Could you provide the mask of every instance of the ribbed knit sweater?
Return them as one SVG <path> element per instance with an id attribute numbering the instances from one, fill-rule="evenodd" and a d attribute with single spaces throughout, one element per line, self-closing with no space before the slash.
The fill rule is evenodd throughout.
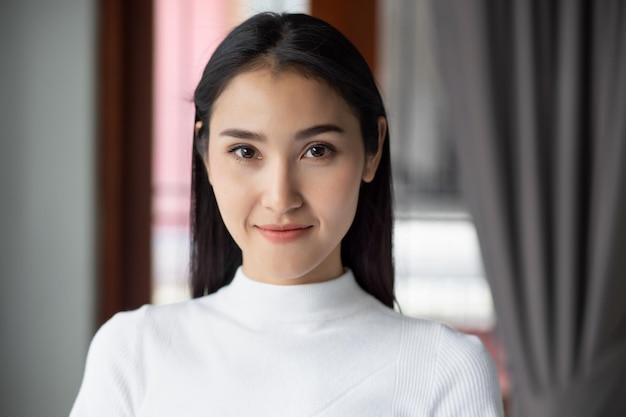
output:
<path id="1" fill-rule="evenodd" d="M 502 416 L 502 406 L 496 371 L 492 360 L 478 339 L 457 332 L 439 323 L 406 317 L 383 305 L 359 287 L 350 271 L 336 279 L 322 283 L 288 286 L 273 285 L 253 281 L 244 276 L 240 268 L 232 283 L 214 294 L 180 303 L 161 306 L 145 306 L 135 311 L 118 313 L 99 330 L 90 345 L 84 379 L 70 417 L 97 417 L 132 416 L 143 417 L 250 416 L 293 417 L 302 416 L 335 417 L 428 416 L 481 417 Z"/>

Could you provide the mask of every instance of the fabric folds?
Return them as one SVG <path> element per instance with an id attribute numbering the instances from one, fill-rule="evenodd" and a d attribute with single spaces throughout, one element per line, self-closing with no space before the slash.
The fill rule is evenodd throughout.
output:
<path id="1" fill-rule="evenodd" d="M 626 416 L 626 397 L 622 393 L 626 378 L 626 270 L 626 3 L 618 0 L 583 1 L 579 0 L 544 1 L 432 0 L 441 64 L 446 82 L 466 199 L 475 221 L 498 317 L 499 329 L 507 351 L 514 391 L 512 395 L 515 416 Z"/>

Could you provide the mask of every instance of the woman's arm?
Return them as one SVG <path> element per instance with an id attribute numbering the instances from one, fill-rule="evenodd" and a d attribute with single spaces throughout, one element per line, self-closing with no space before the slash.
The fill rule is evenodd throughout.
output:
<path id="1" fill-rule="evenodd" d="M 504 413 L 498 375 L 493 359 L 478 338 L 459 333 L 446 327 L 442 331 L 437 360 L 435 385 L 432 400 L 433 417 L 502 417 Z"/>

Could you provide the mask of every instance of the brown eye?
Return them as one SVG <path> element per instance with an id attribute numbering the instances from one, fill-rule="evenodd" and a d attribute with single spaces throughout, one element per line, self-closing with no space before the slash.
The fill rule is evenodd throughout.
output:
<path id="1" fill-rule="evenodd" d="M 256 152 L 253 148 L 248 147 L 244 146 L 239 146 L 235 148 L 230 151 L 234 153 L 239 157 L 245 159 L 251 159 L 257 157 Z"/>
<path id="2" fill-rule="evenodd" d="M 315 145 L 310 147 L 307 151 L 304 156 L 306 157 L 315 158 L 320 158 L 326 156 L 330 151 L 329 147 L 328 147 L 324 145 Z"/>

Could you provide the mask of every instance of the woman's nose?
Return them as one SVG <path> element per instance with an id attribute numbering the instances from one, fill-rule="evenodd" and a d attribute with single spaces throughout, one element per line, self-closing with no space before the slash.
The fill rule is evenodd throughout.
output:
<path id="1" fill-rule="evenodd" d="M 284 162 L 276 163 L 269 167 L 264 180 L 261 204 L 266 208 L 271 210 L 276 213 L 283 214 L 302 206 L 303 201 L 300 192 L 298 188 L 296 176 L 289 164 Z"/>

